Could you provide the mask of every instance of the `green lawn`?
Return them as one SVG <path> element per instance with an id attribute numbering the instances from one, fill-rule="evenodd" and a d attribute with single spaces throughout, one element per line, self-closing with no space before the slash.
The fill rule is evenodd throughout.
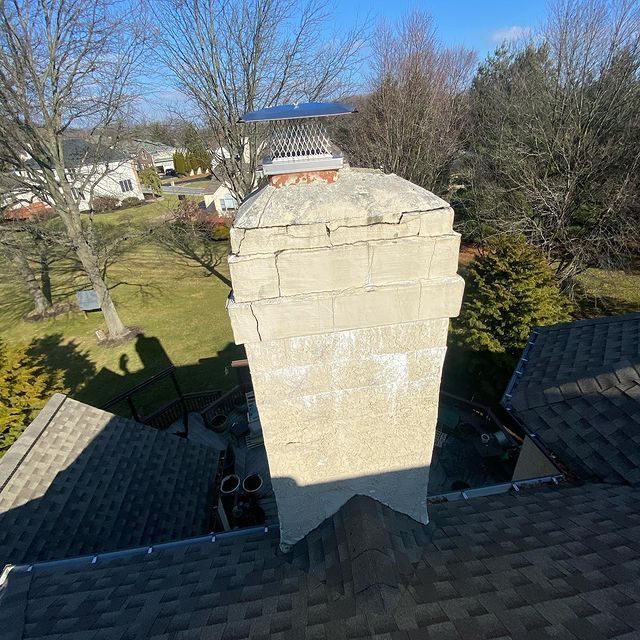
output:
<path id="1" fill-rule="evenodd" d="M 640 268 L 634 268 L 627 271 L 610 271 L 599 269 L 590 269 L 579 277 L 578 299 L 581 317 L 593 317 L 627 313 L 640 311 Z"/>
<path id="2" fill-rule="evenodd" d="M 225 375 L 225 369 L 231 360 L 242 353 L 234 344 L 225 305 L 230 288 L 220 279 L 207 273 L 202 266 L 176 255 L 160 245 L 151 237 L 130 246 L 120 262 L 110 269 L 108 281 L 122 318 L 127 325 L 143 327 L 145 336 L 119 348 L 108 349 L 96 345 L 95 330 L 104 326 L 101 312 L 91 312 L 86 319 L 80 311 L 40 323 L 27 323 L 20 319 L 30 309 L 29 300 L 23 288 L 4 270 L 0 277 L 0 335 L 10 343 L 31 343 L 34 350 L 45 355 L 49 365 L 64 370 L 71 396 L 98 406 L 107 400 L 167 366 L 170 359 L 178 368 L 179 380 L 184 391 L 220 388 L 236 384 L 233 374 Z M 149 225 L 149 221 L 169 211 L 172 201 L 168 198 L 164 201 L 119 212 L 95 215 L 96 224 L 124 224 L 133 231 Z M 67 265 L 59 265 L 59 269 L 52 272 L 54 300 L 74 299 L 75 291 L 88 286 L 84 276 Z M 164 402 L 170 390 L 159 385 L 152 397 L 147 394 L 142 400 L 150 405 Z M 226 263 L 227 243 L 218 243 L 215 248 L 222 259 L 219 271 L 228 276 Z"/>

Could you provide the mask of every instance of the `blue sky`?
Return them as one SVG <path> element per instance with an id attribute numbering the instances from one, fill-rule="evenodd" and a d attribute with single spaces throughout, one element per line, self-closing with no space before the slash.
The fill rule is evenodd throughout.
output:
<path id="1" fill-rule="evenodd" d="M 421 0 L 329 0 L 331 15 L 330 21 L 344 30 L 368 17 L 374 25 L 380 19 L 392 21 L 398 20 L 407 12 L 415 8 L 428 11 L 432 15 L 440 40 L 448 46 L 463 46 L 476 50 L 481 60 L 505 39 L 510 39 L 535 28 L 544 20 L 548 9 L 548 0 Z M 162 88 L 158 87 L 150 92 L 143 104 L 143 111 L 151 118 L 165 116 L 166 106 L 179 101 L 179 93 L 163 84 Z M 326 36 L 330 37 L 330 26 Z"/>
<path id="2" fill-rule="evenodd" d="M 533 29 L 544 19 L 547 12 L 548 4 L 547 0 L 440 0 L 418 2 L 409 0 L 343 0 L 336 4 L 335 14 L 336 22 L 345 25 L 357 21 L 359 16 L 371 15 L 373 19 L 382 18 L 394 21 L 413 8 L 429 11 L 433 17 L 439 36 L 447 45 L 462 45 L 477 50 L 481 58 L 494 49 L 502 37 L 517 34 L 519 29 Z"/>

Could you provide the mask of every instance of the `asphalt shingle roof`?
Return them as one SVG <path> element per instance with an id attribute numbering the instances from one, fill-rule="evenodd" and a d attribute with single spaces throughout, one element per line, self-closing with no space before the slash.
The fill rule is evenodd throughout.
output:
<path id="1" fill-rule="evenodd" d="M 578 477 L 640 485 L 640 313 L 540 327 L 533 347 L 528 351 L 527 360 L 519 365 L 522 373 L 517 380 L 510 403 L 511 409 L 530 432 L 535 433 Z"/>
<path id="2" fill-rule="evenodd" d="M 246 638 L 257 640 L 376 638 L 388 640 L 479 638 L 628 639 L 640 637 L 640 490 L 627 486 L 596 484 L 579 487 L 553 487 L 430 506 L 431 523 L 425 527 L 367 497 L 355 497 L 286 555 L 279 552 L 275 533 L 225 539 L 81 565 L 10 571 L 0 597 L 0 637 L 8 639 L 119 639 L 123 638 L 235 640 Z"/>
<path id="3" fill-rule="evenodd" d="M 218 464 L 217 451 L 117 416 L 56 394 L 0 461 L 0 565 L 49 560 L 161 542 L 203 534 L 209 530 L 209 507 Z"/>

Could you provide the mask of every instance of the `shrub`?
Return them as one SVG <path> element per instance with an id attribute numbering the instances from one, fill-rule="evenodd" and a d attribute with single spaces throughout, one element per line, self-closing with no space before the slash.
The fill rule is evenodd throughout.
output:
<path id="1" fill-rule="evenodd" d="M 162 192 L 162 186 L 161 182 L 160 177 L 154 167 L 149 167 L 139 172 L 139 176 L 141 183 L 151 189 L 155 195 L 160 195 Z"/>
<path id="2" fill-rule="evenodd" d="M 230 236 L 230 231 L 228 227 L 224 225 L 219 224 L 212 232 L 212 240 L 219 241 L 228 240 Z"/>
<path id="3" fill-rule="evenodd" d="M 127 197 L 121 201 L 120 206 L 122 208 L 127 208 L 136 207 L 142 205 L 143 201 L 140 200 L 136 197 Z"/>
<path id="4" fill-rule="evenodd" d="M 500 237 L 490 248 L 486 254 L 478 257 L 469 265 L 466 275 L 466 293 L 459 319 L 454 322 L 452 333 L 460 346 L 476 351 L 487 351 L 493 353 L 516 352 L 523 347 L 533 327 L 569 320 L 569 304 L 560 292 L 552 271 L 541 252 L 529 244 L 521 237 Z"/>
<path id="5" fill-rule="evenodd" d="M 182 152 L 177 152 L 173 154 L 173 159 L 175 171 L 179 174 L 183 174 L 187 173 L 186 162 L 185 156 Z"/>
<path id="6" fill-rule="evenodd" d="M 0 457 L 4 454 L 35 416 L 38 410 L 42 408 L 52 393 L 65 391 L 63 384 L 63 371 L 47 371 L 40 357 L 29 355 L 27 346 L 8 347 L 0 340 Z"/>
<path id="7" fill-rule="evenodd" d="M 119 203 L 119 199 L 115 197 L 111 196 L 98 196 L 93 198 L 91 203 L 91 207 L 94 212 L 101 213 L 114 210 L 118 207 Z"/>

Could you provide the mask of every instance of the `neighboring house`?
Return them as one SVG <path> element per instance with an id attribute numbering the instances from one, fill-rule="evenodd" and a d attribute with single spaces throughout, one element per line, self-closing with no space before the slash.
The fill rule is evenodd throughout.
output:
<path id="1" fill-rule="evenodd" d="M 175 169 L 173 155 L 177 151 L 174 147 L 161 143 L 144 139 L 134 139 L 123 142 L 120 146 L 125 152 L 129 153 L 136 163 L 138 170 L 142 170 L 146 168 L 153 167 L 160 173 Z"/>
<path id="2" fill-rule="evenodd" d="M 213 177 L 205 189 L 204 196 L 204 203 L 207 210 L 218 213 L 220 217 L 230 219 L 234 216 L 238 206 L 238 201 L 225 183 Z"/>
<path id="3" fill-rule="evenodd" d="M 640 313 L 559 324 L 537 328 L 533 332 L 501 403 L 519 421 L 530 436 L 549 450 L 580 479 L 640 486 Z"/>
<path id="4" fill-rule="evenodd" d="M 101 149 L 89 142 L 81 139 L 65 139 L 64 144 L 65 160 L 67 164 L 68 178 L 74 185 L 72 190 L 79 203 L 80 210 L 89 210 L 91 206 L 91 199 L 103 196 L 113 197 L 120 201 L 133 197 L 144 201 L 144 195 L 133 163 L 126 155 L 115 149 Z M 35 193 L 15 190 L 10 196 L 5 196 L 6 208 L 5 219 L 22 219 L 41 215 L 43 209 L 51 209 Z"/>

